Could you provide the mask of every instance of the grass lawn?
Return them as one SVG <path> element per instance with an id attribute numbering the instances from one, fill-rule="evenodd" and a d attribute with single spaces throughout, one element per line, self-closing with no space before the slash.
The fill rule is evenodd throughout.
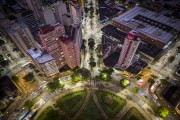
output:
<path id="1" fill-rule="evenodd" d="M 115 117 L 126 104 L 126 101 L 120 97 L 112 93 L 111 93 L 104 91 L 96 91 L 96 94 L 98 99 L 101 106 L 104 110 L 106 113 L 111 119 Z M 107 102 L 106 97 L 106 96 L 110 97 L 111 101 L 110 103 Z"/>
<path id="2" fill-rule="evenodd" d="M 146 120 L 143 116 L 136 108 L 133 107 L 131 108 L 130 109 L 123 117 L 122 120 Z"/>
<path id="3" fill-rule="evenodd" d="M 77 119 L 78 120 L 104 120 L 103 115 L 102 117 L 101 113 L 98 108 L 96 104 L 93 99 L 93 96 L 90 96 L 89 100 L 85 108 Z"/>
<path id="4" fill-rule="evenodd" d="M 70 93 L 60 98 L 56 101 L 56 105 L 54 106 L 58 107 L 63 110 L 66 114 L 67 115 L 70 117 L 73 117 L 75 115 L 82 105 L 85 99 L 87 94 L 86 91 L 78 91 L 76 92 Z"/>
<path id="5" fill-rule="evenodd" d="M 38 120 L 67 120 L 67 118 L 63 115 L 59 114 L 57 110 L 55 110 L 51 107 L 50 106 L 46 108 L 37 119 Z"/>

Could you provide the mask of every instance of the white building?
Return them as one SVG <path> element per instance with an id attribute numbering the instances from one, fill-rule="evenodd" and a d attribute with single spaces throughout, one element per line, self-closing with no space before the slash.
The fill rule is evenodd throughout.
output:
<path id="1" fill-rule="evenodd" d="M 140 38 L 137 37 L 138 33 L 137 31 L 133 30 L 131 30 L 128 34 L 126 38 L 125 39 L 120 55 L 117 66 L 122 68 L 126 68 L 130 65 L 131 65 L 133 58 L 140 42 Z"/>
<path id="2" fill-rule="evenodd" d="M 47 76 L 52 76 L 58 73 L 59 73 L 58 67 L 56 63 L 56 62 L 51 55 L 47 54 L 46 54 L 42 56 L 37 58 L 38 59 L 36 59 L 42 69 L 46 75 Z"/>
<path id="3" fill-rule="evenodd" d="M 56 63 L 56 62 L 52 56 L 48 54 L 44 54 L 39 50 L 35 48 L 30 49 L 28 50 L 28 54 L 29 54 L 33 61 L 36 65 L 38 67 L 44 72 L 46 76 L 52 76 L 58 73 L 59 73 L 58 67 Z"/>

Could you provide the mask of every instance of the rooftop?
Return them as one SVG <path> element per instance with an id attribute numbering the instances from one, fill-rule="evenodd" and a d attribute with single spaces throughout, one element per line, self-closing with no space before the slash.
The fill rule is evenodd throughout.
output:
<path id="1" fill-rule="evenodd" d="M 26 24 L 22 22 L 19 23 L 15 22 L 11 24 L 10 25 L 6 30 L 7 32 L 12 34 L 12 33 L 16 32 L 17 29 L 23 29 L 27 28 Z"/>
<path id="2" fill-rule="evenodd" d="M 47 25 L 40 28 L 40 34 L 48 34 L 46 33 L 50 32 L 54 30 L 54 27 L 49 25 Z"/>
<path id="3" fill-rule="evenodd" d="M 28 54 L 34 59 L 35 59 L 41 56 L 42 54 L 43 53 L 39 50 L 35 48 L 32 48 L 28 50 Z"/>
<path id="4" fill-rule="evenodd" d="M 53 58 L 51 55 L 47 54 L 46 54 L 44 55 L 43 55 L 37 58 L 36 59 L 38 63 L 43 63 L 47 62 L 54 59 Z"/>
<path id="5" fill-rule="evenodd" d="M 126 70 L 128 72 L 132 74 L 137 75 L 140 71 L 146 67 L 147 67 L 148 64 L 144 61 L 140 59 L 138 59 L 138 60 L 131 64 Z"/>
<path id="6" fill-rule="evenodd" d="M 151 11 L 141 7 L 137 6 L 135 6 L 135 7 L 123 14 L 115 18 L 115 21 L 125 25 L 137 31 L 152 37 L 164 43 L 168 43 L 171 39 L 172 38 L 174 37 L 178 30 L 179 32 L 180 30 L 180 21 L 170 18 L 167 17 Z"/>

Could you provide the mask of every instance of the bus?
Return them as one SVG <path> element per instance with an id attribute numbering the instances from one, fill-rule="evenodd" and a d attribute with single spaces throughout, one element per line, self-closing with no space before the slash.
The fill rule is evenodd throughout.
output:
<path id="1" fill-rule="evenodd" d="M 22 120 L 32 120 L 35 116 L 37 114 L 37 110 L 33 111 L 32 111 Z"/>
<path id="2" fill-rule="evenodd" d="M 22 120 L 32 111 L 28 110 L 24 112 L 24 114 L 17 120 Z"/>

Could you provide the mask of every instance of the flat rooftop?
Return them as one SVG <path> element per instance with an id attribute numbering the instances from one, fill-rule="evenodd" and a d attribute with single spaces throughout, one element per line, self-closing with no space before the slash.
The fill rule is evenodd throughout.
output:
<path id="1" fill-rule="evenodd" d="M 38 63 L 43 63 L 47 62 L 54 59 L 53 58 L 51 55 L 47 54 L 44 55 L 37 58 L 36 59 Z"/>
<path id="2" fill-rule="evenodd" d="M 132 74 L 137 75 L 140 71 L 146 67 L 147 67 L 148 64 L 144 61 L 140 59 L 139 59 L 133 63 L 127 68 L 126 67 L 126 71 Z"/>
<path id="3" fill-rule="evenodd" d="M 39 50 L 35 48 L 32 48 L 27 51 L 30 56 L 34 59 L 35 59 L 41 56 L 42 54 L 43 53 Z"/>
<path id="4" fill-rule="evenodd" d="M 175 35 L 178 32 L 176 31 L 180 31 L 180 21 L 173 19 L 151 11 L 141 7 L 137 6 L 135 6 L 135 7 L 123 14 L 118 16 L 113 20 L 124 25 L 141 33 L 146 34 L 146 35 L 154 38 L 164 43 L 168 43 Z"/>

